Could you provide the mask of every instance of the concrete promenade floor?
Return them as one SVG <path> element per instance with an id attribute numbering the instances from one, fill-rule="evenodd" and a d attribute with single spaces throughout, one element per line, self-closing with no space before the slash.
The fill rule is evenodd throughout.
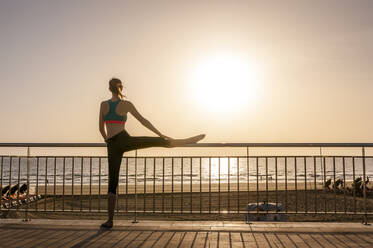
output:
<path id="1" fill-rule="evenodd" d="M 34 219 L 29 222 L 24 222 L 20 219 L 0 219 L 0 247 L 8 248 L 15 247 L 96 247 L 104 248 L 109 247 L 339 247 L 373 247 L 373 226 L 359 223 L 285 222 L 253 222 L 249 225 L 239 221 L 142 221 L 135 224 L 128 220 L 119 220 L 115 222 L 115 226 L 110 230 L 105 230 L 98 228 L 102 220 L 66 220 Z"/>

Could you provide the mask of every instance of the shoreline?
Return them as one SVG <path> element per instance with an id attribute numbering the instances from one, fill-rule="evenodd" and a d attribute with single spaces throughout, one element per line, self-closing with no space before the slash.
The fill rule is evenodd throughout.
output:
<path id="1" fill-rule="evenodd" d="M 228 192 L 237 193 L 239 188 L 239 192 L 246 192 L 267 191 L 271 192 L 276 191 L 291 191 L 296 190 L 303 191 L 308 190 L 306 191 L 320 190 L 324 189 L 324 184 L 321 182 L 309 182 L 306 185 L 303 181 L 296 184 L 293 182 L 289 182 L 286 184 L 282 182 L 277 184 L 277 189 L 275 183 L 250 183 L 248 188 L 248 183 L 241 183 L 233 182 L 228 185 L 228 183 L 211 183 L 211 188 L 209 183 L 195 184 L 185 183 L 183 184 L 175 182 L 172 188 L 172 184 L 146 184 L 142 183 L 136 185 L 136 190 L 134 184 L 123 184 L 118 186 L 118 194 L 135 194 L 135 189 L 137 194 L 147 194 L 170 193 L 188 193 L 192 192 L 194 193 L 223 192 Z M 96 185 L 74 185 L 74 187 L 71 185 L 49 185 L 45 187 L 45 185 L 34 186 L 30 187 L 29 194 L 48 195 L 54 195 L 58 196 L 63 195 L 106 195 L 108 188 L 107 184 L 102 186 Z M 346 184 L 346 188 L 351 187 L 352 181 L 348 181 Z M 341 189 L 343 192 L 343 186 Z"/>

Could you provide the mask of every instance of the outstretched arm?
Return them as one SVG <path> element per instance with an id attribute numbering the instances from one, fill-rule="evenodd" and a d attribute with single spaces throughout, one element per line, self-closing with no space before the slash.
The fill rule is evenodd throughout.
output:
<path id="1" fill-rule="evenodd" d="M 106 143 L 106 133 L 104 125 L 103 112 L 103 101 L 100 106 L 99 119 L 99 130 L 101 134 L 105 141 Z"/>
<path id="2" fill-rule="evenodd" d="M 139 113 L 135 107 L 131 102 L 127 101 L 129 105 L 129 112 L 143 125 L 161 137 L 168 137 L 161 134 L 152 124 Z"/>

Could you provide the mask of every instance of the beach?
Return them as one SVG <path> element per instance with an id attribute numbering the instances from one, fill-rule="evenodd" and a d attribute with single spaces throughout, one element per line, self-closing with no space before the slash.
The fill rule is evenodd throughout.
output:
<path id="1" fill-rule="evenodd" d="M 227 219 L 243 219 L 248 204 L 267 202 L 283 206 L 288 221 L 362 221 L 362 216 L 354 214 L 364 212 L 365 201 L 363 197 L 339 190 L 324 189 L 322 183 L 316 183 L 316 189 L 314 183 L 309 183 L 305 186 L 304 182 L 296 185 L 292 183 L 282 184 L 277 184 L 253 183 L 249 185 L 249 192 L 245 184 L 221 184 L 219 189 L 219 184 L 211 184 L 211 191 L 208 184 L 192 184 L 192 193 L 190 184 L 175 185 L 172 191 L 172 185 L 159 185 L 139 184 L 136 188 L 136 195 L 134 185 L 128 185 L 126 195 L 126 185 L 119 185 L 117 205 L 117 218 L 134 218 L 135 211 L 138 218 L 149 219 L 185 219 L 190 220 L 199 219 L 204 220 Z M 45 187 L 39 186 L 38 194 L 42 197 L 28 206 L 31 211 L 27 214 L 33 218 L 49 218 L 68 219 L 76 217 L 92 219 L 97 218 L 105 218 L 107 206 L 106 194 L 108 186 L 102 185 L 100 189 L 97 185 L 75 185 L 73 189 L 70 184 L 64 186 L 57 185 Z M 366 201 L 367 212 L 373 211 L 373 195 L 369 191 Z M 20 217 L 24 216 L 23 211 L 15 214 Z M 26 209 L 26 205 L 21 205 L 20 209 Z M 258 214 L 254 210 L 251 214 Z M 240 192 L 236 191 L 239 186 Z"/>

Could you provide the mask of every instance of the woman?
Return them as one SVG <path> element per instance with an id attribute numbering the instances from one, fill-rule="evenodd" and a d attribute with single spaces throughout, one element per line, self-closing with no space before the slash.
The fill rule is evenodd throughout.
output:
<path id="1" fill-rule="evenodd" d="M 123 153 L 132 150 L 153 147 L 173 147 L 196 143 L 206 136 L 203 134 L 185 139 L 173 139 L 164 135 L 160 132 L 146 119 L 139 113 L 131 102 L 123 99 L 122 91 L 123 87 L 121 80 L 113 77 L 109 82 L 109 89 L 112 94 L 112 98 L 101 103 L 99 117 L 99 129 L 104 139 L 107 144 L 109 171 L 108 200 L 108 220 L 100 226 L 110 228 L 113 226 L 113 220 L 116 198 L 116 190 L 118 185 L 119 173 Z M 129 135 L 124 128 L 125 123 L 127 119 L 127 113 L 131 113 L 140 123 L 161 137 L 147 137 L 143 136 L 139 137 L 134 137 Z M 106 128 L 107 134 L 105 131 L 104 124 L 106 124 Z"/>

